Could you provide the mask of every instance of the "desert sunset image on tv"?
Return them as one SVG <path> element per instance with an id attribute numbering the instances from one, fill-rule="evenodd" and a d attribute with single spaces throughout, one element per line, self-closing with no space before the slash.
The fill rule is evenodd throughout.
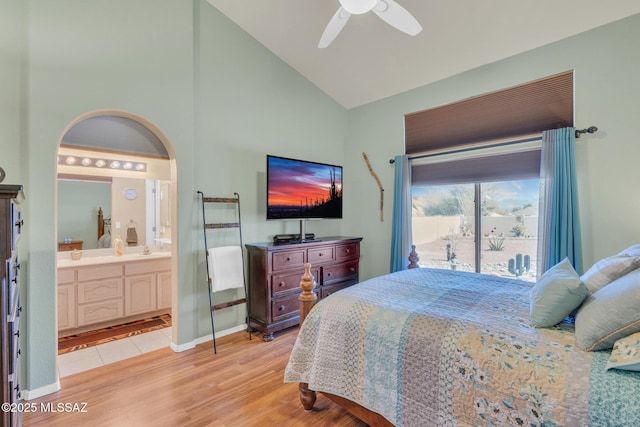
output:
<path id="1" fill-rule="evenodd" d="M 267 156 L 267 163 L 267 219 L 274 219 L 342 218 L 342 168 L 338 166 L 272 156 Z"/>

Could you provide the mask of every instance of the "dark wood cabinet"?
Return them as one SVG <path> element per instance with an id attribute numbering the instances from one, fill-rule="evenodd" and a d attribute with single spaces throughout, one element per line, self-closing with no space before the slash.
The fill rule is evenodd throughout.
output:
<path id="1" fill-rule="evenodd" d="M 18 278 L 20 267 L 17 251 L 17 244 L 23 223 L 17 203 L 22 198 L 22 187 L 15 185 L 0 185 L 0 259 L 2 263 L 0 270 L 0 358 L 2 382 L 2 404 L 8 407 L 0 413 L 3 426 L 21 426 L 21 412 L 18 406 L 20 396 L 19 373 L 19 357 L 20 353 L 19 340 L 19 323 L 21 310 L 19 284 Z"/>
<path id="2" fill-rule="evenodd" d="M 357 283 L 359 278 L 360 242 L 363 238 L 337 236 L 320 238 L 313 242 L 280 244 L 266 243 L 247 244 L 248 265 L 249 327 L 262 332 L 264 341 L 273 340 L 273 333 L 299 324 L 299 311 L 298 296 L 301 292 L 300 283 L 306 262 L 311 263 L 311 271 L 316 283 L 314 291 L 320 300 L 339 290 Z"/>
<path id="3" fill-rule="evenodd" d="M 83 241 L 77 240 L 71 240 L 73 241 L 68 241 L 58 242 L 58 251 L 63 251 L 82 250 L 83 248 Z"/>

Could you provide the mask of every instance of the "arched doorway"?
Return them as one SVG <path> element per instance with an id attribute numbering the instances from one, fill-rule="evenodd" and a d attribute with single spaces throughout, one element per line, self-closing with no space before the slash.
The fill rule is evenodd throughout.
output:
<path id="1" fill-rule="evenodd" d="M 177 342 L 178 317 L 177 302 L 177 170 L 175 150 L 162 131 L 150 121 L 130 112 L 118 110 L 99 110 L 85 113 L 69 123 L 58 143 L 56 193 L 56 245 L 67 248 L 66 241 L 82 242 L 82 259 L 91 266 L 91 256 L 104 256 L 112 245 L 105 238 L 115 239 L 116 234 L 121 234 L 126 253 L 134 257 L 118 257 L 118 264 L 122 264 L 123 277 L 120 281 L 114 282 L 96 280 L 94 288 L 87 290 L 79 280 L 80 264 L 64 263 L 72 255 L 57 252 L 58 266 L 74 266 L 74 276 L 63 276 L 73 281 L 72 293 L 65 294 L 65 287 L 56 283 L 58 297 L 56 307 L 59 325 L 68 332 L 91 330 L 92 326 L 101 327 L 114 322 L 121 313 L 124 320 L 135 319 L 153 311 L 160 311 L 161 301 L 166 301 L 164 308 L 170 307 L 173 324 L 171 342 Z M 110 199 L 102 203 L 97 201 L 89 209 L 66 209 L 58 204 L 67 184 L 60 185 L 61 180 L 83 183 L 82 188 L 98 183 L 96 189 L 108 183 Z M 95 221 L 95 230 L 99 229 L 97 210 L 101 210 L 106 224 L 104 236 L 96 235 L 80 226 L 85 218 Z M 159 254 L 164 260 L 168 252 L 169 277 L 152 272 L 154 265 L 150 260 Z M 136 266 L 147 263 L 151 272 L 145 276 L 139 274 L 132 279 L 127 275 L 129 259 L 136 259 Z M 144 291 L 150 289 L 154 287 L 147 299 L 158 301 L 158 306 L 149 307 L 133 305 L 127 296 L 136 295 L 136 301 L 146 302 Z M 100 200 L 100 191 L 88 190 L 72 195 L 76 198 Z M 107 313 L 108 320 L 90 317 L 99 312 Z M 65 307 L 73 307 L 77 307 L 73 313 L 67 313 Z M 80 217 L 63 218 L 69 212 Z M 82 235 L 79 227 L 83 230 L 85 238 L 79 239 L 75 235 Z M 139 254 L 150 254 L 141 262 Z M 110 237 L 105 234 L 110 227 L 113 233 Z M 88 295 L 92 295 L 96 298 L 88 302 Z"/>

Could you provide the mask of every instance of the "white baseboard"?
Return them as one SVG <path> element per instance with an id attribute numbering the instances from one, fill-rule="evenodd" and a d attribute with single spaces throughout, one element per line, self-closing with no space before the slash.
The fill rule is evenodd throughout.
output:
<path id="1" fill-rule="evenodd" d="M 44 386 L 33 390 L 29 390 L 23 389 L 21 393 L 22 398 L 26 400 L 32 400 L 58 391 L 62 388 L 59 380 L 58 379 L 55 383 Z"/>
<path id="2" fill-rule="evenodd" d="M 195 348 L 195 346 L 206 342 L 212 341 L 213 334 L 208 334 L 208 335 L 194 339 L 194 340 L 188 343 L 177 345 L 173 343 L 170 344 L 170 348 L 175 352 L 180 352 Z M 247 326 L 246 324 L 242 324 L 216 333 L 216 340 L 224 336 L 239 332 L 246 330 Z"/>

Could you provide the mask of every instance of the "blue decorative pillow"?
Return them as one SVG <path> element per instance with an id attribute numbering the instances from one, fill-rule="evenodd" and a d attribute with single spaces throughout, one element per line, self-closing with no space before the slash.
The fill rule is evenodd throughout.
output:
<path id="1" fill-rule="evenodd" d="M 586 289 L 579 276 L 567 258 L 546 271 L 530 292 L 530 320 L 537 327 L 550 327 L 559 323 L 574 310 L 579 307 L 586 297 Z"/>
<path id="2" fill-rule="evenodd" d="M 576 345 L 583 350 L 590 351 L 611 349 L 616 341 L 635 333 L 640 332 L 640 268 L 617 279 L 588 297 L 577 312 L 575 322 Z"/>
<path id="3" fill-rule="evenodd" d="M 606 369 L 616 369 L 636 371 L 640 371 L 640 332 L 639 332 L 619 340 L 615 343 L 610 357 L 607 362 Z"/>

